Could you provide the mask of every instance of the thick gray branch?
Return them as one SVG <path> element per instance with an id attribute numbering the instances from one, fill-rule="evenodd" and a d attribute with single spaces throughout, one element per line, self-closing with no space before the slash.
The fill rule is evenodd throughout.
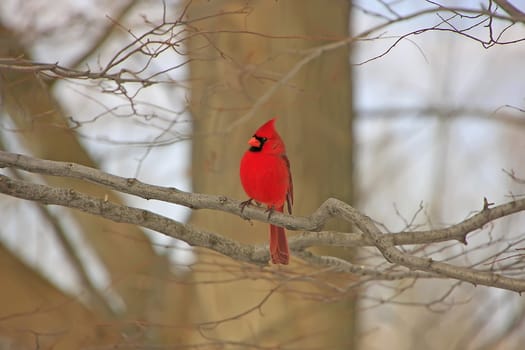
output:
<path id="1" fill-rule="evenodd" d="M 198 229 L 188 224 L 183 224 L 152 212 L 145 210 L 117 204 L 98 198 L 86 195 L 72 189 L 58 188 L 38 184 L 34 184 L 21 180 L 12 179 L 0 174 L 0 192 L 15 197 L 35 201 L 40 203 L 58 205 L 73 208 L 117 222 L 137 225 L 154 230 L 184 241 L 193 246 L 208 248 L 237 260 L 266 266 L 269 256 L 268 251 L 262 246 L 258 247 L 242 244 L 217 234 Z"/>
<path id="2" fill-rule="evenodd" d="M 132 178 L 125 178 L 105 173 L 99 170 L 77 164 L 37 159 L 22 155 L 0 151 L 0 167 L 11 167 L 40 174 L 76 178 L 92 182 L 111 190 L 115 190 L 147 199 L 154 199 L 185 206 L 194 209 L 209 209 L 222 211 L 245 218 L 266 222 L 270 222 L 285 227 L 290 230 L 319 231 L 334 214 L 340 203 L 330 198 L 318 208 L 310 217 L 295 217 L 277 212 L 273 213 L 270 219 L 265 211 L 259 208 L 247 206 L 242 214 L 239 206 L 240 201 L 230 199 L 224 196 L 208 195 L 181 191 L 177 189 L 146 184 Z M 514 201 L 485 210 L 462 222 L 444 229 L 424 231 L 395 233 L 384 236 L 394 245 L 426 244 L 454 240 L 465 242 L 467 234 L 481 228 L 489 222 L 502 217 L 525 210 L 525 199 Z M 360 233 L 322 232 L 305 232 L 290 239 L 291 249 L 303 249 L 317 245 L 351 247 L 362 246 L 375 246 L 370 238 Z"/>
<path id="3" fill-rule="evenodd" d="M 18 154 L 0 151 L 0 167 L 11 167 L 39 174 L 76 178 L 91 182 L 107 188 L 147 199 L 154 199 L 184 206 L 193 209 L 208 209 L 219 210 L 243 217 L 269 223 L 267 212 L 259 208 L 247 206 L 241 214 L 240 201 L 232 200 L 224 196 L 208 195 L 185 192 L 172 187 L 167 188 L 143 183 L 133 178 L 125 178 L 103 172 L 93 168 L 73 163 L 37 159 Z M 298 217 L 294 218 L 278 212 L 272 213 L 271 222 L 285 227 L 292 230 L 301 230 L 316 231 L 321 228 L 328 217 L 325 206 L 321 206 L 310 218 Z"/>

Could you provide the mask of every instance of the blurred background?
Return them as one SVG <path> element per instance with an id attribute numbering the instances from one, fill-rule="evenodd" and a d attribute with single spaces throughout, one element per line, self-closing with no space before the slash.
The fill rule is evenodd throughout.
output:
<path id="1" fill-rule="evenodd" d="M 0 148 L 41 158 L 79 163 L 124 177 L 135 177 L 147 183 L 245 200 L 238 176 L 239 161 L 254 130 L 271 117 L 278 116 L 277 128 L 285 140 L 293 174 L 296 215 L 308 216 L 328 198 L 335 197 L 350 203 L 375 220 L 385 232 L 442 228 L 465 219 L 483 208 L 483 199 L 500 204 L 525 195 L 525 7 L 518 1 L 347 1 L 339 0 L 221 1 L 85 0 L 32 1 L 3 0 L 0 4 Z M 255 267 L 135 226 L 119 224 L 62 207 L 46 206 L 1 195 L 0 262 L 0 349 L 423 349 L 520 349 L 525 340 L 525 301 L 515 293 L 444 279 L 409 279 L 386 281 L 369 276 L 351 276 L 310 265 L 295 257 L 289 266 Z M 468 246 L 453 242 L 403 248 L 418 255 L 524 278 L 525 216 L 517 214 L 492 223 L 468 236 Z M 212 211 L 193 211 L 180 206 L 113 193 L 88 182 L 3 169 L 2 174 L 38 183 L 74 188 L 91 195 L 151 211 L 251 244 L 267 242 L 267 225 Z M 344 249 L 320 247 L 313 250 L 387 272 L 388 265 L 375 249 Z M 353 227 L 334 221 L 327 229 L 350 232 Z"/>

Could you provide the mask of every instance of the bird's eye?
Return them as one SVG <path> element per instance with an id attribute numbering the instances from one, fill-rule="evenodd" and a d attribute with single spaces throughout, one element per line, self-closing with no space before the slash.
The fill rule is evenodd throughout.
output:
<path id="1" fill-rule="evenodd" d="M 266 142 L 267 140 L 267 138 L 266 137 L 262 137 L 261 140 L 262 142 Z"/>

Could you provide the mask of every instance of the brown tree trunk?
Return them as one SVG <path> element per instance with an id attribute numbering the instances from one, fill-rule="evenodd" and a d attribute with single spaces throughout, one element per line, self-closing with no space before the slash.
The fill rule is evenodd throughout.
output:
<path id="1" fill-rule="evenodd" d="M 195 134 L 192 157 L 193 190 L 197 192 L 224 194 L 239 199 L 247 199 L 239 182 L 238 170 L 240 158 L 247 147 L 247 141 L 259 125 L 274 116 L 279 116 L 276 126 L 285 141 L 293 175 L 295 198 L 294 215 L 308 215 L 330 196 L 349 202 L 353 200 L 352 157 L 352 96 L 348 46 L 324 53 L 301 68 L 292 79 L 283 83 L 282 79 L 308 54 L 308 50 L 349 36 L 349 1 L 331 1 L 329 7 L 325 1 L 314 0 L 308 1 L 287 1 L 194 1 L 189 10 L 189 19 L 211 16 L 190 24 L 191 29 L 205 34 L 194 36 L 189 45 L 192 61 L 190 65 L 191 103 Z M 355 297 L 329 304 L 276 293 L 263 307 L 264 316 L 254 312 L 243 318 L 244 322 L 231 322 L 216 330 L 218 335 L 232 339 L 247 340 L 254 336 L 262 343 L 269 344 L 299 339 L 299 344 L 332 348 L 355 348 Z M 241 312 L 257 303 L 275 283 L 257 280 L 201 287 L 202 318 L 219 319 Z M 195 212 L 191 222 L 244 242 L 266 242 L 268 234 L 267 224 L 252 223 L 220 213 Z M 288 267 L 269 267 L 277 271 L 284 269 L 307 273 L 299 259 L 293 259 Z M 243 123 L 238 122 L 253 106 L 261 104 L 254 114 Z M 268 100 L 260 99 L 277 84 L 282 84 Z M 349 258 L 352 252 L 331 249 L 330 253 Z M 319 291 L 315 285 L 302 286 L 301 293 Z M 226 14 L 244 9 L 249 13 Z M 334 276 L 322 275 L 336 284 Z"/>

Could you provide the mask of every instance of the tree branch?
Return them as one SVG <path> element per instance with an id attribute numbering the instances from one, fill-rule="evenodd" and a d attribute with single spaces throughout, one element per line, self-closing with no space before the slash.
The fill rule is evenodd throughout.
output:
<path id="1" fill-rule="evenodd" d="M 492 286 L 518 292 L 525 291 L 525 279 L 519 279 L 506 277 L 492 272 L 478 271 L 474 269 L 456 266 L 451 264 L 436 261 L 431 258 L 423 258 L 405 253 L 395 247 L 388 237 L 381 232 L 370 218 L 360 213 L 350 206 L 342 202 L 341 209 L 341 214 L 347 221 L 352 222 L 370 239 L 371 239 L 387 261 L 394 264 L 398 264 L 414 270 L 419 270 L 433 273 L 478 285 Z"/>
<path id="2" fill-rule="evenodd" d="M 300 217 L 274 212 L 269 219 L 266 210 L 251 206 L 247 206 L 241 213 L 240 201 L 230 199 L 224 196 L 202 194 L 185 192 L 172 187 L 167 188 L 159 186 L 146 184 L 134 178 L 126 178 L 109 174 L 93 168 L 73 163 L 45 160 L 29 157 L 24 155 L 0 151 L 0 167 L 11 167 L 39 174 L 75 178 L 94 183 L 102 186 L 110 190 L 114 190 L 147 199 L 154 199 L 184 206 L 193 209 L 207 209 L 223 211 L 243 218 L 276 224 L 291 230 L 320 231 L 328 219 L 335 215 L 339 201 L 330 198 L 324 203 L 309 217 Z M 481 228 L 488 222 L 525 210 L 525 198 L 487 209 L 460 223 L 443 229 L 424 231 L 402 232 L 388 235 L 393 245 L 423 244 L 455 240 L 465 242 L 466 234 Z M 361 233 L 321 232 L 309 232 L 291 239 L 290 243 L 297 249 L 303 249 L 314 245 L 343 246 L 351 247 L 362 246 L 374 246 L 373 242 Z"/>
<path id="3" fill-rule="evenodd" d="M 163 233 L 171 237 L 182 240 L 195 247 L 206 247 L 237 260 L 263 265 L 267 264 L 269 255 L 265 248 L 244 245 L 217 234 L 198 229 L 188 224 L 183 224 L 152 212 L 127 206 L 116 204 L 107 200 L 93 197 L 79 192 L 72 189 L 51 187 L 46 185 L 34 184 L 21 180 L 13 179 L 0 174 L 0 192 L 15 197 L 38 202 L 46 205 L 53 204 L 73 208 L 117 222 L 137 225 Z"/>
<path id="4" fill-rule="evenodd" d="M 525 22 L 525 13 L 509 2 L 510 1 L 504 0 L 495 0 L 494 2 L 512 17 L 513 20 L 520 22 Z"/>

